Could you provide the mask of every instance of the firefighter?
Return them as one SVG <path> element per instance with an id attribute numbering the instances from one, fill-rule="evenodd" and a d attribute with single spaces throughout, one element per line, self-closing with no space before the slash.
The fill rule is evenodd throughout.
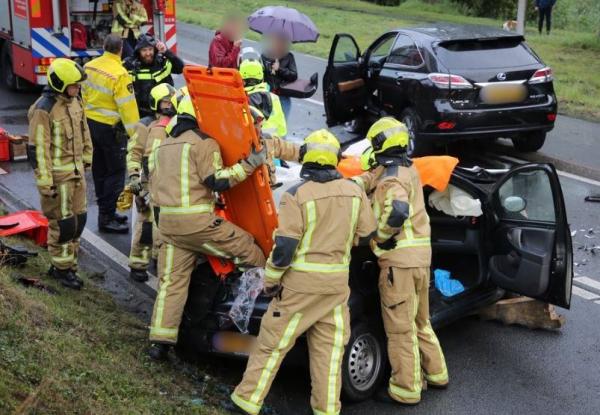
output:
<path id="1" fill-rule="evenodd" d="M 298 162 L 300 147 L 293 143 L 285 141 L 277 136 L 262 132 L 262 125 L 268 118 L 258 109 L 252 106 L 249 106 L 254 123 L 256 134 L 259 139 L 262 146 L 266 146 L 268 158 L 267 165 L 271 187 L 274 186 L 276 182 L 276 174 L 275 159 Z"/>
<path id="2" fill-rule="evenodd" d="M 48 84 L 44 89 L 42 95 L 31 107 L 28 112 L 30 141 L 28 149 L 30 162 L 35 172 L 37 186 L 40 194 L 40 202 L 43 213 L 48 219 L 48 248 L 51 258 L 51 266 L 48 274 L 66 287 L 79 290 L 84 283 L 76 273 L 80 238 L 87 220 L 86 205 L 86 183 L 83 169 L 92 163 L 92 144 L 81 101 L 79 97 L 80 85 L 85 79 L 85 73 L 80 65 L 71 60 L 59 58 L 53 61 L 48 72 Z"/>
<path id="3" fill-rule="evenodd" d="M 268 86 L 264 81 L 263 65 L 258 61 L 254 60 L 245 60 L 240 65 L 239 71 L 244 82 L 245 89 L 251 105 L 260 109 L 269 119 L 262 125 L 263 133 L 272 134 L 277 134 L 280 138 L 285 138 L 287 134 L 287 127 L 285 118 L 280 101 L 278 96 L 269 92 Z"/>
<path id="4" fill-rule="evenodd" d="M 126 58 L 132 55 L 136 44 L 136 40 L 140 34 L 140 26 L 148 21 L 146 9 L 140 0 L 115 0 L 113 4 L 113 19 L 111 33 L 117 35 L 123 39 L 123 57 Z"/>
<path id="5" fill-rule="evenodd" d="M 160 121 L 162 117 L 170 117 L 174 115 L 173 105 L 171 99 L 175 94 L 175 90 L 170 84 L 158 84 L 151 90 L 149 107 L 154 111 L 153 115 L 142 118 L 136 125 L 134 134 L 128 142 L 127 167 L 131 191 L 135 196 L 137 215 L 136 221 L 133 226 L 133 239 L 129 258 L 130 276 L 134 281 L 143 282 L 148 280 L 147 271 L 152 252 L 153 242 L 152 229 L 153 219 L 150 204 L 150 197 L 148 187 L 148 177 L 143 168 L 143 159 L 151 131 Z"/>
<path id="6" fill-rule="evenodd" d="M 111 34 L 105 38 L 103 56 L 89 62 L 83 67 L 88 79 L 83 85 L 82 93 L 86 114 L 94 148 L 94 158 L 92 170 L 99 211 L 98 226 L 101 232 L 126 233 L 130 230 L 126 224 L 127 216 L 116 214 L 116 204 L 119 194 L 123 191 L 126 168 L 127 136 L 134 135 L 134 127 L 139 120 L 139 115 L 131 79 L 121 63 L 121 55 L 123 43 L 119 36 Z"/>
<path id="7" fill-rule="evenodd" d="M 368 190 L 374 189 L 373 198 L 373 208 L 378 224 L 377 233 L 372 242 L 372 248 L 377 257 L 380 269 L 379 285 L 384 325 L 388 340 L 388 353 L 392 369 L 392 375 L 387 388 L 382 389 L 375 398 L 384 402 L 412 405 L 420 403 L 422 384 L 421 372 L 430 387 L 445 388 L 449 382 L 448 372 L 443 353 L 429 320 L 429 292 L 431 252 L 429 217 L 426 212 L 421 180 L 418 172 L 406 152 L 409 139 L 408 129 L 402 123 L 391 117 L 383 117 L 368 130 L 367 137 L 371 142 L 375 161 L 367 161 L 375 170 L 355 179 Z"/>
<path id="8" fill-rule="evenodd" d="M 156 41 L 154 37 L 149 34 L 143 34 L 139 36 L 133 55 L 123 61 L 123 65 L 128 71 L 132 79 L 140 116 L 153 115 L 154 111 L 149 107 L 150 97 L 150 92 L 152 88 L 159 84 L 164 83 L 174 86 L 174 82 L 171 74 L 181 74 L 185 65 L 182 59 L 176 56 L 172 51 L 168 50 L 165 44 L 160 41 Z"/>
<path id="9" fill-rule="evenodd" d="M 369 201 L 363 190 L 353 182 L 346 180 L 336 169 L 341 156 L 340 144 L 328 130 L 318 130 L 307 136 L 301 148 L 302 177 L 304 181 L 287 190 L 282 197 L 279 210 L 279 227 L 274 234 L 275 245 L 266 264 L 264 292 L 273 298 L 262 320 L 257 347 L 251 355 L 242 380 L 229 399 L 222 402 L 222 406 L 232 412 L 244 414 L 258 414 L 282 361 L 300 335 L 307 331 L 312 385 L 311 405 L 315 414 L 340 414 L 341 363 L 344 355 L 344 347 L 350 337 L 350 320 L 348 302 L 350 291 L 348 283 L 351 248 L 353 244 L 368 245 L 377 227 Z"/>
<path id="10" fill-rule="evenodd" d="M 252 267 L 262 267 L 265 263 L 264 253 L 254 242 L 253 235 L 214 214 L 215 192 L 222 192 L 236 185 L 247 178 L 259 167 L 266 163 L 266 149 L 253 150 L 247 158 L 228 168 L 223 167 L 220 150 L 216 141 L 199 130 L 193 105 L 190 96 L 185 96 L 178 105 L 177 124 L 172 128 L 170 135 L 154 153 L 154 170 L 151 174 L 154 217 L 160 233 L 158 265 L 159 287 L 151 323 L 149 355 L 155 359 L 164 359 L 170 347 L 177 342 L 178 330 L 187 296 L 187 292 L 192 272 L 199 254 L 204 254 L 231 259 L 240 270 Z"/>

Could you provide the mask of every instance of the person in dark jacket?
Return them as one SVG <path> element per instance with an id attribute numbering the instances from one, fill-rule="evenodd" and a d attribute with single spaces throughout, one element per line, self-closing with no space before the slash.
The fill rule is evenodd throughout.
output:
<path id="1" fill-rule="evenodd" d="M 541 36 L 542 32 L 544 20 L 546 20 L 546 26 L 547 34 L 550 35 L 552 16 L 552 10 L 557 0 L 535 0 L 535 10 L 539 12 L 538 30 Z"/>
<path id="2" fill-rule="evenodd" d="M 265 81 L 270 87 L 272 93 L 279 95 L 281 104 L 286 120 L 291 110 L 291 98 L 282 94 L 281 88 L 281 84 L 293 82 L 298 79 L 298 75 L 297 68 L 294 56 L 289 50 L 291 43 L 286 34 L 280 34 L 272 37 L 269 50 L 262 55 Z"/>
<path id="3" fill-rule="evenodd" d="M 141 34 L 138 39 L 135 50 L 133 55 L 125 60 L 123 64 L 132 78 L 135 95 L 140 115 L 140 118 L 154 114 L 150 107 L 150 91 L 159 84 L 164 83 L 174 86 L 172 74 L 181 74 L 185 65 L 182 59 L 177 56 L 171 51 L 167 47 L 163 42 L 157 40 L 149 34 Z"/>
<path id="4" fill-rule="evenodd" d="M 221 29 L 216 31 L 215 36 L 211 42 L 209 49 L 209 66 L 224 68 L 228 68 L 237 69 L 237 64 L 238 56 L 242 43 L 242 39 L 244 28 L 244 21 L 239 15 L 229 14 L 225 20 Z"/>

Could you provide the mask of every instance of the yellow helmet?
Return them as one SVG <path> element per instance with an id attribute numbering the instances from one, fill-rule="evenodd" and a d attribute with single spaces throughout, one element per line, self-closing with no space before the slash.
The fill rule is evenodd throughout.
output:
<path id="1" fill-rule="evenodd" d="M 196 116 L 196 115 L 193 103 L 190 96 L 186 96 L 182 98 L 182 99 L 179 103 L 177 110 L 177 115 L 180 116 L 189 116 L 194 118 L 195 120 Z"/>
<path id="2" fill-rule="evenodd" d="M 368 171 L 377 166 L 377 162 L 374 155 L 372 146 L 370 147 L 365 150 L 361 156 L 361 170 L 366 171 Z"/>
<path id="3" fill-rule="evenodd" d="M 340 144 L 335 136 L 325 129 L 320 129 L 308 135 L 300 149 L 300 162 L 303 164 L 311 162 L 324 166 L 330 166 L 335 167 L 338 165 L 341 155 Z"/>
<path id="4" fill-rule="evenodd" d="M 52 62 L 49 68 L 47 77 L 49 85 L 57 92 L 64 92 L 67 86 L 85 81 L 87 76 L 81 66 L 72 60 L 63 58 L 59 58 Z"/>
<path id="5" fill-rule="evenodd" d="M 166 83 L 162 83 L 155 86 L 150 92 L 150 107 L 153 111 L 161 113 L 159 106 L 160 102 L 164 100 L 170 100 L 174 96 L 176 92 L 174 87 Z"/>
<path id="6" fill-rule="evenodd" d="M 373 154 L 380 154 L 391 148 L 397 147 L 406 148 L 409 142 L 409 134 L 405 125 L 394 118 L 390 117 L 383 117 L 372 125 L 367 134 L 367 139 L 371 142 L 373 149 Z"/>
<path id="7" fill-rule="evenodd" d="M 260 82 L 262 82 L 264 78 L 264 74 L 263 67 L 261 63 L 255 60 L 245 60 L 240 64 L 239 71 L 243 80 L 254 80 Z"/>
<path id="8" fill-rule="evenodd" d="M 174 109 L 177 109 L 180 101 L 186 96 L 189 96 L 189 91 L 187 86 L 186 86 L 179 88 L 171 98 L 171 102 L 173 106 Z"/>

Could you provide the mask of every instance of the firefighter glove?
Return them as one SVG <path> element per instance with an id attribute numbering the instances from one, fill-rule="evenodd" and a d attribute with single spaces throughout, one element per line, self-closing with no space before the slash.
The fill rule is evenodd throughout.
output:
<path id="1" fill-rule="evenodd" d="M 262 146 L 262 148 L 257 152 L 253 143 L 251 153 L 244 161 L 248 164 L 255 169 L 258 167 L 267 163 L 267 153 L 266 146 Z"/>
<path id="2" fill-rule="evenodd" d="M 395 238 L 398 234 L 398 232 L 397 231 L 394 235 L 385 241 L 380 243 L 377 243 L 377 245 L 380 249 L 388 251 L 394 249 L 396 246 L 397 242 Z"/>
<path id="3" fill-rule="evenodd" d="M 39 186 L 38 188 L 41 196 L 55 198 L 58 196 L 57 190 L 57 186 Z"/>
<path id="4" fill-rule="evenodd" d="M 142 190 L 143 190 L 143 186 L 141 182 L 140 176 L 139 174 L 135 174 L 130 176 L 130 183 L 129 183 L 131 191 L 134 195 L 139 195 Z"/>

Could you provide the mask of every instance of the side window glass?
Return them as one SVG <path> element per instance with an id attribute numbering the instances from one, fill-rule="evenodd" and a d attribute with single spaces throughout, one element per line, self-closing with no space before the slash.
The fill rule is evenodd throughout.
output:
<path id="1" fill-rule="evenodd" d="M 423 58 L 417 46 L 411 37 L 404 35 L 400 35 L 393 46 L 388 61 L 388 63 L 414 67 L 420 66 L 423 62 Z"/>
<path id="2" fill-rule="evenodd" d="M 556 219 L 555 214 L 554 201 L 551 183 L 547 173 L 541 170 L 525 171 L 517 173 L 504 183 L 499 190 L 499 202 L 500 206 L 497 208 L 499 217 L 504 219 L 525 220 L 549 222 L 555 223 Z"/>
<path id="3" fill-rule="evenodd" d="M 369 63 L 374 62 L 378 62 L 383 63 L 384 59 L 389 55 L 391 48 L 396 36 L 391 36 L 383 41 L 373 49 L 369 57 Z"/>
<path id="4" fill-rule="evenodd" d="M 334 56 L 334 62 L 338 63 L 357 62 L 358 58 L 359 51 L 356 46 L 352 39 L 347 37 L 340 37 L 335 49 Z"/>

